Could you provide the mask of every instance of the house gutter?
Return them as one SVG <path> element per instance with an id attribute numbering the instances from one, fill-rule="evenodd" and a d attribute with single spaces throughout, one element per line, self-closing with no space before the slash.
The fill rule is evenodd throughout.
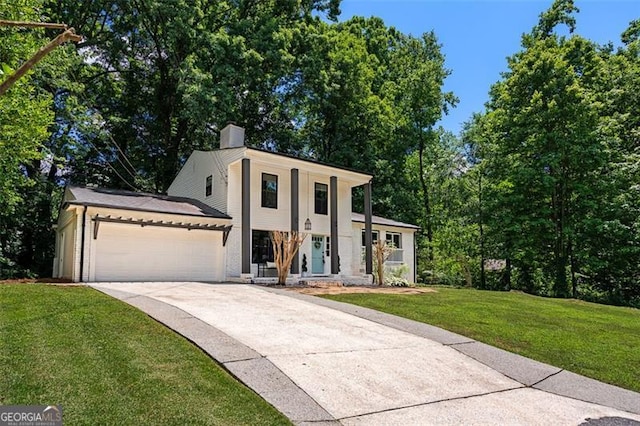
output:
<path id="1" fill-rule="evenodd" d="M 86 224 L 86 220 L 87 206 L 85 205 L 83 210 L 82 221 L 81 241 L 80 262 L 80 273 L 79 282 L 83 282 L 84 261 L 85 253 L 85 244 Z"/>

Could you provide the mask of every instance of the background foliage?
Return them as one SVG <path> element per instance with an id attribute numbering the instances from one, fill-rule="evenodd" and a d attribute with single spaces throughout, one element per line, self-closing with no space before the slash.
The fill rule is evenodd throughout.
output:
<path id="1" fill-rule="evenodd" d="M 0 277 L 51 274 L 54 223 L 62 186 L 69 183 L 163 192 L 193 149 L 214 149 L 220 129 L 230 121 L 244 127 L 249 145 L 364 170 L 374 174 L 374 213 L 422 226 L 418 237 L 419 277 L 422 281 L 496 289 L 518 289 L 547 295 L 581 297 L 614 303 L 637 304 L 640 293 L 640 161 L 640 21 L 632 21 L 622 35 L 620 47 L 601 46 L 573 34 L 577 9 L 571 0 L 557 0 L 522 39 L 521 50 L 508 59 L 508 70 L 492 88 L 486 109 L 470 118 L 461 135 L 446 133 L 435 124 L 457 101 L 456 96 L 441 89 L 449 72 L 434 32 L 412 37 L 387 26 L 381 19 L 356 17 L 338 24 L 339 0 L 274 1 L 94 0 L 89 2 L 24 0 L 0 5 L 0 15 L 15 19 L 69 23 L 85 40 L 58 50 L 0 100 L 0 192 L 3 202 L 0 208 Z M 5 73 L 16 67 L 56 33 L 0 28 L 0 62 Z M 362 195 L 356 190 L 354 206 L 359 207 Z"/>

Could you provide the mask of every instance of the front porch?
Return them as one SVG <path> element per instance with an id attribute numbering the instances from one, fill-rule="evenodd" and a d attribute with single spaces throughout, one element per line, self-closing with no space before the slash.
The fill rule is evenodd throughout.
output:
<path id="1" fill-rule="evenodd" d="M 373 284 L 373 275 L 349 276 L 311 276 L 303 277 L 299 275 L 290 275 L 287 279 L 286 286 L 317 287 L 342 286 L 369 286 Z M 240 278 L 229 278 L 229 281 L 239 283 L 265 285 L 277 285 L 277 277 L 242 277 Z"/>

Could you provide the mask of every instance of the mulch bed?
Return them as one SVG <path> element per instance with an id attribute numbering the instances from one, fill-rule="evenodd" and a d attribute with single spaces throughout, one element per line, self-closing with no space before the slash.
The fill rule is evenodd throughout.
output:
<path id="1" fill-rule="evenodd" d="M 66 284 L 81 285 L 78 283 L 73 283 L 71 280 L 62 278 L 19 278 L 21 279 L 16 279 L 0 280 L 0 285 L 5 284 L 55 284 L 53 285 L 62 284 Z"/>
<path id="2" fill-rule="evenodd" d="M 299 293 L 312 295 L 335 294 L 358 293 L 374 293 L 397 294 L 413 294 L 432 293 L 437 291 L 433 288 L 417 287 L 400 287 L 378 286 L 324 286 L 322 287 L 286 287 L 287 290 L 294 291 Z"/>

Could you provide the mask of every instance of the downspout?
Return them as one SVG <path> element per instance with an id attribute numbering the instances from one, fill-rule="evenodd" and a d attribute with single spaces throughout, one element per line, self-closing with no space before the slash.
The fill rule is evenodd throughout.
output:
<path id="1" fill-rule="evenodd" d="M 81 241 L 80 264 L 80 273 L 79 282 L 83 282 L 84 259 L 85 249 L 85 238 L 86 218 L 87 206 L 85 205 L 83 210 L 82 221 Z"/>

